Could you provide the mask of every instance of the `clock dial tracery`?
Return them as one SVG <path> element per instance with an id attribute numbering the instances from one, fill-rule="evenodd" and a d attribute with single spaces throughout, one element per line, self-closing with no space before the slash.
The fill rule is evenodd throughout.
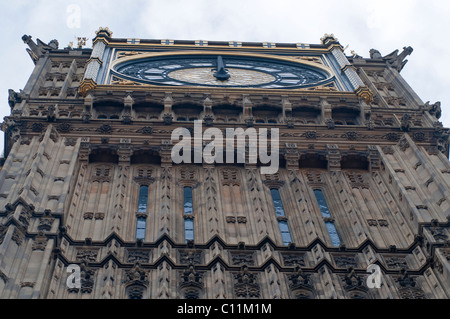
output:
<path id="1" fill-rule="evenodd" d="M 112 71 L 112 74 L 126 79 L 148 84 L 176 86 L 186 85 L 216 87 L 248 87 L 271 88 L 298 88 L 322 85 L 329 83 L 333 80 L 326 71 L 305 64 L 266 58 L 242 56 L 228 56 L 212 55 L 202 56 L 183 55 L 179 56 L 168 56 L 137 59 L 118 64 Z"/>

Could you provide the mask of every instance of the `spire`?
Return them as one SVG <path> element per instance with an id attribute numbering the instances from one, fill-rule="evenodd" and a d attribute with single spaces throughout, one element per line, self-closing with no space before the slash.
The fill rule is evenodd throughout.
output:
<path id="1" fill-rule="evenodd" d="M 383 58 L 390 66 L 400 72 L 408 61 L 409 60 L 405 60 L 406 57 L 410 55 L 413 51 L 413 48 L 409 46 L 410 47 L 404 47 L 402 53 L 398 54 L 399 50 L 396 50 Z"/>
<path id="2" fill-rule="evenodd" d="M 36 64 L 39 59 L 47 52 L 51 50 L 57 50 L 59 46 L 59 44 L 57 40 L 52 40 L 47 44 L 46 44 L 39 39 L 37 39 L 37 43 L 36 43 L 32 40 L 32 36 L 28 35 L 22 35 L 22 40 L 30 47 L 25 50 L 29 53 L 29 54 L 35 64 Z"/>

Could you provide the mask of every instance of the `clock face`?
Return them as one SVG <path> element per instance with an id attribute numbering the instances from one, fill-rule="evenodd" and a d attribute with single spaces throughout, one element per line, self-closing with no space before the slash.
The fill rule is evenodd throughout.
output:
<path id="1" fill-rule="evenodd" d="M 275 59 L 257 57 L 221 55 L 179 55 L 175 56 L 162 56 L 133 60 L 118 64 L 112 71 L 112 74 L 125 79 L 153 85 L 184 86 L 233 87 L 285 88 L 298 88 L 316 86 L 330 82 L 330 76 L 323 70 L 308 65 Z"/>

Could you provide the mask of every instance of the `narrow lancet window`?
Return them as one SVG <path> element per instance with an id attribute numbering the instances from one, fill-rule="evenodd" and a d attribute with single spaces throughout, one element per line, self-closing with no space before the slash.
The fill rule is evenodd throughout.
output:
<path id="1" fill-rule="evenodd" d="M 145 240 L 146 222 L 146 218 L 144 217 L 138 217 L 137 221 L 136 236 L 136 240 L 138 239 Z"/>
<path id="2" fill-rule="evenodd" d="M 192 240 L 194 240 L 194 229 L 193 210 L 193 206 L 192 187 L 184 187 L 183 196 L 184 194 L 184 224 L 185 238 L 185 242 Z"/>
<path id="3" fill-rule="evenodd" d="M 138 209 L 137 214 L 138 212 L 136 231 L 136 240 L 139 239 L 145 240 L 146 224 L 147 211 L 148 199 L 148 186 L 144 185 L 142 185 L 141 187 L 140 185 L 138 204 Z"/>
<path id="4" fill-rule="evenodd" d="M 144 185 L 140 187 L 138 205 L 138 213 L 147 213 L 148 195 L 148 186 Z"/>
<path id="5" fill-rule="evenodd" d="M 290 233 L 287 219 L 285 217 L 285 213 L 280 193 L 278 189 L 271 189 L 271 193 L 274 207 L 278 222 L 284 246 L 285 245 L 289 245 L 292 241 L 291 235 Z"/>
<path id="6" fill-rule="evenodd" d="M 329 234 L 332 244 L 334 247 L 338 247 L 341 245 L 341 241 L 339 236 L 333 219 L 322 190 L 316 189 L 314 192 L 319 208 L 327 230 Z"/>

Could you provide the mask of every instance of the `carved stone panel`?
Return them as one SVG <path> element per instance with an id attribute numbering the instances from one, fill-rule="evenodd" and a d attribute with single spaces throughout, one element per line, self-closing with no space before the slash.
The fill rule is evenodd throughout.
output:
<path id="1" fill-rule="evenodd" d="M 127 260 L 126 258 L 127 263 L 133 263 L 133 264 L 138 262 L 141 263 L 148 263 L 150 258 L 149 256 L 150 252 L 147 250 L 137 250 L 139 249 L 133 250 L 129 249 L 127 252 Z"/>
<path id="2" fill-rule="evenodd" d="M 294 267 L 298 265 L 299 266 L 304 267 L 305 265 L 305 257 L 304 255 L 296 254 L 283 254 L 282 256 L 284 265 L 287 267 Z"/>
<path id="3" fill-rule="evenodd" d="M 390 269 L 395 269 L 399 270 L 404 269 L 408 269 L 408 265 L 406 259 L 407 258 L 395 256 L 386 256 L 384 257 L 386 264 L 386 266 Z"/>
<path id="4" fill-rule="evenodd" d="M 191 263 L 194 264 L 201 264 L 202 257 L 202 253 L 201 251 L 189 250 L 180 250 L 179 252 L 179 256 L 180 264 L 182 264 L 187 265 Z"/>
<path id="5" fill-rule="evenodd" d="M 98 251 L 98 249 L 84 249 L 82 248 L 77 251 L 76 259 L 81 262 L 92 263 L 97 261 Z"/>
<path id="6" fill-rule="evenodd" d="M 333 258 L 337 268 L 342 268 L 347 269 L 351 267 L 352 268 L 356 268 L 357 266 L 357 261 L 355 256 L 347 255 L 334 255 Z"/>
<path id="7" fill-rule="evenodd" d="M 245 265 L 252 266 L 254 265 L 254 258 L 252 253 L 232 253 L 231 255 L 231 259 L 232 265 L 239 266 Z"/>
<path id="8" fill-rule="evenodd" d="M 311 275 L 305 274 L 302 270 L 300 266 L 297 266 L 292 274 L 288 275 L 289 287 L 295 299 L 312 299 L 314 295 L 313 292 L 314 288 L 310 279 Z"/>
<path id="9" fill-rule="evenodd" d="M 261 290 L 258 281 L 258 274 L 249 272 L 248 267 L 243 266 L 240 273 L 234 275 L 234 293 L 237 298 L 243 298 L 247 299 L 252 298 L 260 298 L 261 294 Z"/>

